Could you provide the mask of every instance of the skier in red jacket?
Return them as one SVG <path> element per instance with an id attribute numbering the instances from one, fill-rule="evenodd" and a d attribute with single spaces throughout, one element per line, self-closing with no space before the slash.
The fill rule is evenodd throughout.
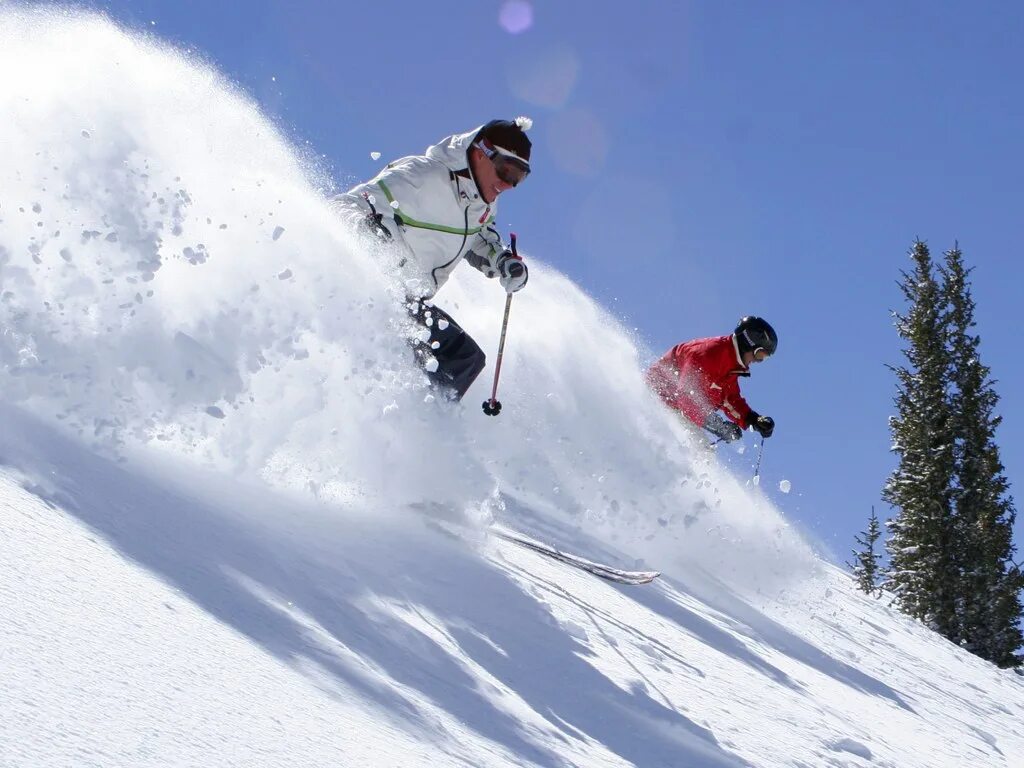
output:
<path id="1" fill-rule="evenodd" d="M 648 370 L 647 377 L 649 384 L 668 406 L 683 413 L 695 424 L 728 442 L 740 439 L 743 429 L 750 427 L 766 438 L 773 434 L 774 419 L 755 413 L 740 394 L 738 377 L 750 375 L 750 364 L 765 360 L 776 351 L 778 338 L 774 329 L 760 317 L 749 316 L 741 319 L 733 334 L 683 342 L 672 348 Z M 728 422 L 718 413 L 719 409 L 729 418 Z"/>

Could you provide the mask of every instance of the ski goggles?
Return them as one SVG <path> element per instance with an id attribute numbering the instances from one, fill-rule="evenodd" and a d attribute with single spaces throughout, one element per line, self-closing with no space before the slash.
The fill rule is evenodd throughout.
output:
<path id="1" fill-rule="evenodd" d="M 528 162 L 499 146 L 490 147 L 481 141 L 474 145 L 484 153 L 491 162 L 499 179 L 510 186 L 515 187 L 525 179 L 530 174 L 530 167 Z"/>

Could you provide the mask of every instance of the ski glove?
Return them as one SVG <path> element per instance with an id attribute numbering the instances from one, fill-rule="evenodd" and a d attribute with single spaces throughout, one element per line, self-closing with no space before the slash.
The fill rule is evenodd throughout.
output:
<path id="1" fill-rule="evenodd" d="M 747 421 L 751 428 L 757 432 L 764 438 L 768 438 L 772 436 L 774 429 L 774 421 L 771 417 L 759 415 L 752 411 L 748 416 Z"/>
<path id="2" fill-rule="evenodd" d="M 742 431 L 740 427 L 733 422 L 725 420 L 717 413 L 710 413 L 705 421 L 704 428 L 713 434 L 726 442 L 733 442 L 742 438 Z"/>
<path id="3" fill-rule="evenodd" d="M 505 250 L 496 258 L 495 265 L 499 273 L 501 286 L 510 294 L 519 290 L 525 286 L 528 280 L 528 268 L 521 258 L 515 255 L 509 250 Z"/>
<path id="4" fill-rule="evenodd" d="M 389 242 L 393 237 L 389 229 L 383 223 L 383 215 L 378 213 L 367 213 L 362 222 L 362 226 L 365 231 L 382 242 Z"/>

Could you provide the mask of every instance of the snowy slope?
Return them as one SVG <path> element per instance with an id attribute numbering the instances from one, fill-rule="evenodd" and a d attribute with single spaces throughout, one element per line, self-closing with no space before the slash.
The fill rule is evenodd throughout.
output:
<path id="1" fill-rule="evenodd" d="M 0 721 L 0 766 L 136 765 L 943 766 L 1024 764 L 1024 688 L 1019 677 L 981 662 L 851 588 L 847 576 L 818 559 L 757 488 L 725 471 L 646 393 L 640 374 L 644 351 L 573 283 L 528 252 L 535 278 L 514 303 L 498 419 L 485 419 L 472 391 L 464 408 L 433 402 L 400 337 L 392 274 L 333 221 L 317 188 L 324 182 L 247 100 L 202 62 L 118 30 L 102 18 L 0 8 L 0 72 L 20 72 L 0 90 L 0 144 L 9 149 L 0 161 Z M 485 534 L 491 519 L 598 560 L 663 569 L 663 579 L 640 588 L 616 587 Z M 473 274 L 458 274 L 440 299 L 488 350 L 495 344 L 503 299 L 499 288 Z"/>
<path id="2" fill-rule="evenodd" d="M 190 473 L 183 479 L 127 470 L 61 437 L 34 420 L 8 410 L 3 413 L 0 573 L 0 643 L 5 717 L 0 720 L 0 765 L 372 765 L 907 766 L 1018 765 L 1024 753 L 1024 689 L 1015 675 L 997 670 L 851 590 L 847 577 L 832 568 L 760 604 L 706 575 L 670 577 L 648 587 L 617 587 L 498 540 L 471 544 L 435 529 L 416 514 L 384 523 L 338 518 L 330 508 Z"/>

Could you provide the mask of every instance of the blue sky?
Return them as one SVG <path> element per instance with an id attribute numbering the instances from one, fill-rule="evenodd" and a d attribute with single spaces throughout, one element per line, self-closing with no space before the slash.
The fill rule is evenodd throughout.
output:
<path id="1" fill-rule="evenodd" d="M 765 446 L 761 477 L 769 491 L 788 478 L 791 494 L 772 493 L 783 509 L 845 558 L 872 507 L 889 516 L 879 492 L 893 465 L 887 425 L 896 383 L 886 366 L 902 360 L 889 312 L 902 307 L 896 282 L 914 238 L 926 240 L 937 258 L 957 240 L 971 265 L 983 359 L 999 381 L 1002 456 L 1011 485 L 1024 478 L 1024 454 L 1015 438 L 1024 426 L 1024 398 L 1017 383 L 1024 372 L 1011 315 L 1024 279 L 1021 263 L 1024 99 L 1020 88 L 1024 7 L 1013 3 L 854 2 L 702 3 L 487 0 L 401 2 L 128 0 L 91 5 L 126 23 L 201 54 L 256 98 L 294 140 L 319 155 L 339 188 L 377 172 L 370 151 L 392 160 L 492 117 L 533 116 L 534 173 L 524 186 L 502 197 L 501 223 L 519 233 L 521 248 L 568 274 L 636 332 L 654 355 L 687 338 L 727 333 L 743 313 L 769 318 L 780 334 L 780 353 L 742 386 L 753 407 L 776 418 L 777 433 Z"/>

